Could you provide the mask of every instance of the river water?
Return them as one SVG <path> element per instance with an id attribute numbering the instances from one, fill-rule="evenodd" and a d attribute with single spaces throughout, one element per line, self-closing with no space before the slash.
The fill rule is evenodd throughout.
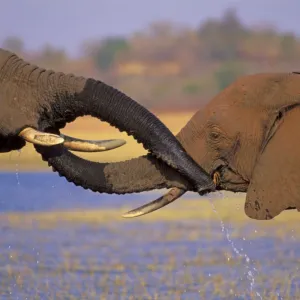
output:
<path id="1" fill-rule="evenodd" d="M 0 226 L 1 235 L 0 246 L 0 299 L 300 299 L 300 241 L 290 226 L 283 230 L 281 224 L 266 228 L 264 236 L 254 234 L 259 225 L 238 224 L 230 228 L 234 245 L 243 254 L 237 255 L 221 232 L 220 224 L 216 222 L 204 222 L 196 219 L 171 221 L 141 222 L 139 218 L 130 220 L 115 222 L 74 222 L 38 224 L 17 222 L 22 213 L 78 210 L 83 209 L 108 210 L 119 209 L 126 203 L 133 207 L 154 199 L 159 193 L 147 193 L 118 196 L 92 193 L 74 185 L 52 173 L 1 173 Z M 15 212 L 16 222 L 4 217 Z M 196 196 L 188 193 L 182 201 L 188 201 Z"/>

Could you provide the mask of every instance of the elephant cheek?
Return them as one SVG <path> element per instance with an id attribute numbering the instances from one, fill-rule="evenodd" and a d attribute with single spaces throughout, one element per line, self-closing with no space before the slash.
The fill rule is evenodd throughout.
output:
<path id="1" fill-rule="evenodd" d="M 200 139 L 188 145 L 184 145 L 184 147 L 188 153 L 197 163 L 199 165 L 207 172 L 209 173 L 213 170 L 214 160 L 216 160 L 217 156 L 217 154 L 212 151 L 209 151 L 204 139 Z"/>
<path id="2" fill-rule="evenodd" d="M 206 149 L 204 149 L 202 153 L 204 153 L 198 163 L 199 163 L 204 170 L 210 174 L 211 174 L 218 168 L 223 165 L 224 165 L 224 163 L 220 158 L 219 153 L 211 151 L 209 151 Z"/>

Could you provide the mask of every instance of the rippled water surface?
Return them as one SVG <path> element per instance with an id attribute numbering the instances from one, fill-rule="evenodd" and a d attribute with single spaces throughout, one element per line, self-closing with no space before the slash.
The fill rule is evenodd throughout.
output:
<path id="1" fill-rule="evenodd" d="M 159 194 L 155 193 L 136 194 L 123 196 L 95 194 L 70 184 L 55 174 L 22 173 L 17 176 L 13 173 L 1 174 L 0 225 L 1 236 L 0 245 L 0 291 L 1 299 L 251 299 L 300 299 L 300 247 L 299 236 L 294 232 L 299 225 L 280 223 L 262 227 L 257 223 L 238 223 L 227 227 L 237 253 L 233 249 L 222 232 L 218 222 L 184 218 L 171 221 L 160 219 L 144 223 L 139 219 L 112 221 L 95 221 L 91 222 L 77 221 L 63 221 L 58 218 L 48 220 L 22 219 L 22 214 L 36 212 L 35 216 L 42 212 L 76 210 L 103 210 L 103 217 L 106 210 L 119 210 L 126 202 L 132 207 L 153 199 Z M 187 195 L 181 201 L 188 203 L 194 195 Z M 178 208 L 178 216 L 182 212 Z M 15 217 L 8 217 L 13 213 Z"/>

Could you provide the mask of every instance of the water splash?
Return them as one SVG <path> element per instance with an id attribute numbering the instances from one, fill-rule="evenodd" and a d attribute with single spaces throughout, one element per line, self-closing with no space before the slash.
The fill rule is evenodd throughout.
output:
<path id="1" fill-rule="evenodd" d="M 17 150 L 19 154 L 17 159 L 16 166 L 16 175 L 17 185 L 20 185 L 19 174 L 19 162 L 18 162 L 20 158 L 21 153 L 21 149 L 19 150 Z"/>
<path id="2" fill-rule="evenodd" d="M 258 270 L 254 267 L 251 265 L 251 261 L 249 257 L 245 252 L 243 255 L 243 249 L 237 249 L 233 241 L 231 240 L 229 232 L 224 223 L 211 198 L 209 196 L 208 198 L 211 204 L 213 210 L 216 214 L 220 222 L 222 232 L 224 233 L 227 240 L 234 252 L 237 256 L 242 257 L 245 262 L 244 267 L 245 265 L 246 271 L 246 276 L 250 283 L 250 293 L 252 294 L 254 290 L 255 282 L 255 277 L 254 273 L 258 274 Z M 262 299 L 262 297 L 259 292 L 256 291 L 255 293 L 258 298 Z M 245 240 L 245 238 L 242 239 Z"/>

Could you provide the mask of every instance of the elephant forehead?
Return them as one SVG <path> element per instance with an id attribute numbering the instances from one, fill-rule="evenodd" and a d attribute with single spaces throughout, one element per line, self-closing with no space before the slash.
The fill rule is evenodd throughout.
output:
<path id="1" fill-rule="evenodd" d="M 263 115 L 263 112 L 259 111 L 253 107 L 247 107 L 238 105 L 234 106 L 225 105 L 221 105 L 216 107 L 216 109 L 211 109 L 209 118 L 207 118 L 207 124 L 214 124 L 218 126 L 222 129 L 229 134 L 234 134 L 234 133 L 248 130 L 255 131 L 259 130 L 261 123 L 260 121 Z"/>
<path id="2" fill-rule="evenodd" d="M 291 74 L 285 73 L 280 73 L 266 74 L 262 73 L 262 74 L 249 75 L 241 77 L 218 94 L 210 101 L 201 113 L 201 119 L 206 123 L 215 123 L 224 124 L 230 122 L 234 127 L 238 124 L 243 124 L 251 122 L 251 118 L 262 114 L 262 107 L 269 107 L 274 105 L 276 95 L 279 97 L 283 94 L 284 88 L 291 80 Z M 280 97 L 288 100 L 289 97 Z M 200 113 L 198 113 L 198 117 L 200 120 Z"/>
<path id="3" fill-rule="evenodd" d="M 271 74 L 267 73 L 262 73 L 260 74 L 250 75 L 244 76 L 240 78 L 234 82 L 221 92 L 214 98 L 211 104 L 217 106 L 222 106 L 226 104 L 228 106 L 234 106 L 238 105 L 245 106 L 255 106 L 261 104 L 261 101 L 270 101 L 267 99 L 272 99 L 274 96 L 287 81 L 290 77 L 290 74 L 286 73 L 275 73 Z"/>
<path id="4" fill-rule="evenodd" d="M 224 104 L 220 104 L 209 108 L 208 113 L 208 121 L 211 122 L 219 122 L 228 119 L 232 118 L 235 116 L 237 116 L 238 111 L 238 107 L 233 105 Z"/>

